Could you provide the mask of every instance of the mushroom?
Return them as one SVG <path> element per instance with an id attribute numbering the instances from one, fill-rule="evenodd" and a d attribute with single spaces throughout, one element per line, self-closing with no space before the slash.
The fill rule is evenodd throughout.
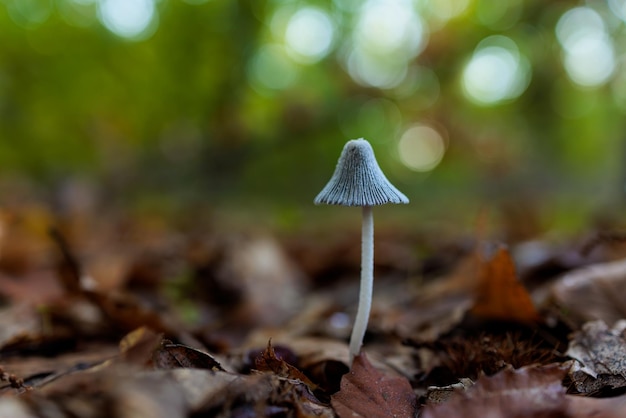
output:
<path id="1" fill-rule="evenodd" d="M 369 318 L 372 300 L 373 286 L 373 262 L 374 258 L 373 247 L 373 218 L 372 207 L 389 203 L 409 203 L 409 199 L 389 182 L 380 168 L 375 158 L 373 150 L 369 142 L 362 138 L 348 141 L 344 147 L 333 175 L 327 184 L 314 200 L 314 204 L 324 204 L 362 207 L 362 240 L 361 263 L 361 278 L 359 300 L 356 317 L 349 344 L 350 366 L 355 356 L 359 354 Z"/>

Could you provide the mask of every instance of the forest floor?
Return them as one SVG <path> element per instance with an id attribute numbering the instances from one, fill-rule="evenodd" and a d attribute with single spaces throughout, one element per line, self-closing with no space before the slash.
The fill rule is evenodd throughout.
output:
<path id="1" fill-rule="evenodd" d="M 485 235 L 446 237 L 389 227 L 376 231 L 374 304 L 361 355 L 349 366 L 348 343 L 359 292 L 360 236 L 357 228 L 279 233 L 228 229 L 190 216 L 180 223 L 146 215 L 138 219 L 116 212 L 103 215 L 73 212 L 59 216 L 43 206 L 32 204 L 1 209 L 0 216 L 0 417 L 22 418 L 107 417 L 478 417 L 625 417 L 626 407 L 626 236 L 617 231 L 587 231 L 582 237 L 553 241 L 539 238 L 505 243 Z"/>

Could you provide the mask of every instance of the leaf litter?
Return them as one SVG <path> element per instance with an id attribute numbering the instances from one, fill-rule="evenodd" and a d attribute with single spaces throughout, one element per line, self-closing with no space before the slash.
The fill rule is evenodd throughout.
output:
<path id="1" fill-rule="evenodd" d="M 220 230 L 215 225 L 186 229 L 150 220 L 122 220 L 111 217 L 62 223 L 41 207 L 14 214 L 2 211 L 5 232 L 0 243 L 0 417 L 227 417 L 470 416 L 619 417 L 626 413 L 623 283 L 626 274 L 621 247 L 587 249 L 577 253 L 576 245 L 556 251 L 541 245 L 541 256 L 530 263 L 523 241 L 508 248 L 496 244 L 490 252 L 479 240 L 435 237 L 404 231 L 382 229 L 371 320 L 364 342 L 364 353 L 348 368 L 347 340 L 358 294 L 358 256 L 351 231 L 325 242 L 313 233 L 300 231 L 289 236 Z M 417 254 L 414 248 L 428 248 L 428 255 Z"/>

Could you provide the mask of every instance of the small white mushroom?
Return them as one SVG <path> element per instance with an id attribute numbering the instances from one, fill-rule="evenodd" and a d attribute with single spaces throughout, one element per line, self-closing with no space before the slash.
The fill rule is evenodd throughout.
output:
<path id="1" fill-rule="evenodd" d="M 408 198 L 391 184 L 387 179 L 376 161 L 372 147 L 365 139 L 356 139 L 347 142 L 338 161 L 335 171 L 329 182 L 314 200 L 314 204 L 325 204 L 362 207 L 362 228 L 361 279 L 358 309 L 349 345 L 350 363 L 360 352 L 370 313 L 372 300 L 373 286 L 373 266 L 374 254 L 372 206 L 390 203 L 405 204 L 409 202 Z"/>

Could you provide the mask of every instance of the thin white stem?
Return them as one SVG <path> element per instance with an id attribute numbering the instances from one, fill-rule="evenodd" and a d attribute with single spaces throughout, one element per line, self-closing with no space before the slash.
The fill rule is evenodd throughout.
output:
<path id="1" fill-rule="evenodd" d="M 361 276 L 359 300 L 355 321 L 352 332 L 349 346 L 350 360 L 350 367 L 355 356 L 359 354 L 367 327 L 372 303 L 373 285 L 374 240 L 373 231 L 374 231 L 372 206 L 363 206 L 362 211 L 362 235 L 361 268 Z"/>

